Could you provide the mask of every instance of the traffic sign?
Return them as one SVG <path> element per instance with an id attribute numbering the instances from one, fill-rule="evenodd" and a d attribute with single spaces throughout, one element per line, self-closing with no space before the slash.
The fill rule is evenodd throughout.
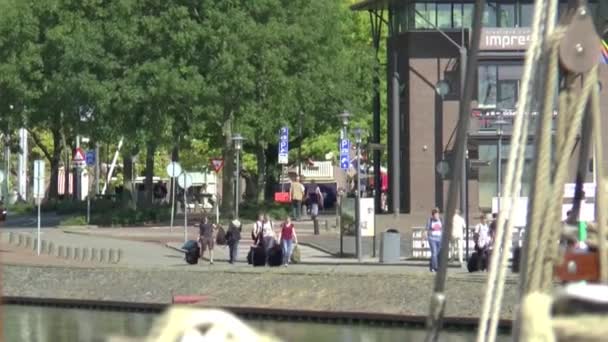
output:
<path id="1" fill-rule="evenodd" d="M 166 171 L 169 177 L 174 178 L 182 174 L 182 170 L 181 165 L 177 162 L 174 161 L 169 163 L 166 168 Z"/>
<path id="2" fill-rule="evenodd" d="M 84 166 L 86 164 L 85 155 L 84 151 L 82 149 L 78 147 L 77 149 L 76 147 L 74 154 L 73 159 L 72 161 L 75 166 L 80 167 Z"/>
<path id="3" fill-rule="evenodd" d="M 215 172 L 218 173 L 220 172 L 224 165 L 224 160 L 220 158 L 212 158 L 211 161 L 212 166 Z"/>
<path id="4" fill-rule="evenodd" d="M 96 154 L 94 150 L 90 150 L 86 152 L 86 163 L 88 166 L 92 166 L 95 164 L 96 158 Z"/>
<path id="5" fill-rule="evenodd" d="M 45 162 L 42 160 L 34 160 L 34 176 L 33 197 L 39 199 L 44 198 L 45 190 L 44 184 L 45 176 Z"/>
<path id="6" fill-rule="evenodd" d="M 183 189 L 187 189 L 191 187 L 193 182 L 191 175 L 185 172 L 178 176 L 178 185 Z"/>
<path id="7" fill-rule="evenodd" d="M 280 128 L 279 137 L 278 160 L 279 164 L 288 164 L 289 141 L 289 131 L 288 127 L 284 127 Z"/>
<path id="8" fill-rule="evenodd" d="M 348 170 L 350 167 L 350 141 L 347 139 L 341 139 L 340 142 L 340 168 L 344 170 Z"/>

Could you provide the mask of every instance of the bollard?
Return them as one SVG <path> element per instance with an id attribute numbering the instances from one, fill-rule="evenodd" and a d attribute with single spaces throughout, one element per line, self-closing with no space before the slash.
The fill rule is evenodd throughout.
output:
<path id="1" fill-rule="evenodd" d="M 90 261 L 94 262 L 98 260 L 97 259 L 98 255 L 97 250 L 96 248 L 92 248 L 91 251 L 90 257 Z"/>
<path id="2" fill-rule="evenodd" d="M 75 246 L 73 253 L 74 251 L 73 255 L 73 259 L 76 260 L 80 260 L 80 248 L 76 247 Z"/>
<path id="3" fill-rule="evenodd" d="M 87 260 L 88 260 L 89 254 L 89 248 L 83 248 L 82 250 L 81 261 L 83 261 L 83 262 Z"/>
<path id="4" fill-rule="evenodd" d="M 323 221 L 325 222 L 325 231 L 329 231 L 329 227 L 328 220 Z"/>
<path id="5" fill-rule="evenodd" d="M 99 262 L 101 263 L 105 263 L 106 261 L 107 254 L 107 250 L 105 248 L 101 248 L 103 249 L 100 249 L 99 258 Z"/>
<path id="6" fill-rule="evenodd" d="M 36 251 L 37 250 L 37 246 L 38 240 L 39 239 L 35 238 L 33 240 L 32 250 Z"/>
<path id="7" fill-rule="evenodd" d="M 57 257 L 62 258 L 64 257 L 64 246 L 60 245 L 57 250 Z"/>
<path id="8" fill-rule="evenodd" d="M 32 242 L 32 238 L 30 236 L 26 236 L 25 241 L 25 248 L 31 248 Z"/>
<path id="9" fill-rule="evenodd" d="M 317 217 L 314 217 L 313 219 L 314 231 L 314 235 L 319 235 L 319 223 Z"/>
<path id="10" fill-rule="evenodd" d="M 116 264 L 120 263 L 121 259 L 122 259 L 123 253 L 122 249 L 118 249 L 117 256 Z"/>
<path id="11" fill-rule="evenodd" d="M 20 247 L 24 246 L 25 242 L 25 238 L 22 234 L 18 234 L 17 245 L 19 247 Z"/>
<path id="12" fill-rule="evenodd" d="M 71 259 L 72 255 L 72 247 L 68 246 L 67 248 L 66 246 L 65 253 L 66 251 L 65 255 L 66 260 L 67 259 Z"/>
<path id="13" fill-rule="evenodd" d="M 108 259 L 108 263 L 115 263 L 114 260 L 116 256 L 116 251 L 114 249 L 110 249 L 109 252 Z"/>
<path id="14" fill-rule="evenodd" d="M 46 240 L 42 240 L 41 243 L 41 254 L 46 254 L 47 248 L 48 248 L 48 244 Z"/>
<path id="15" fill-rule="evenodd" d="M 15 240 L 15 234 L 13 232 L 9 232 L 9 244 L 14 244 Z"/>
<path id="16" fill-rule="evenodd" d="M 53 242 L 49 242 L 48 244 L 48 248 L 47 253 L 49 255 L 53 255 L 55 248 L 54 244 Z"/>

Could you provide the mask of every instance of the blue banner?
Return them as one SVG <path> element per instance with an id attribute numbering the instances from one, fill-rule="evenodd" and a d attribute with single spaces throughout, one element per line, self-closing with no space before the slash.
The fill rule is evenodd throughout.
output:
<path id="1" fill-rule="evenodd" d="M 344 170 L 348 170 L 350 167 L 350 141 L 347 139 L 341 139 L 340 142 L 340 168 Z"/>
<path id="2" fill-rule="evenodd" d="M 288 164 L 289 138 L 289 131 L 288 127 L 284 127 L 280 128 L 279 137 L 278 160 L 279 164 Z"/>

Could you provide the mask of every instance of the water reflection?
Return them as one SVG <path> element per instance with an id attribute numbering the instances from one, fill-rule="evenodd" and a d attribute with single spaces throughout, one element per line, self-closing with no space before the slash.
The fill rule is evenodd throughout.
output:
<path id="1" fill-rule="evenodd" d="M 147 334 L 157 315 L 146 313 L 132 313 L 43 307 L 7 305 L 2 307 L 4 323 L 4 341 L 8 342 L 27 341 L 35 342 L 68 341 L 102 341 L 110 335 L 117 335 L 129 337 L 141 337 Z M 313 323 L 303 323 L 268 321 L 248 321 L 250 325 L 260 330 L 271 333 L 281 338 L 285 341 L 304 341 L 369 342 L 392 341 L 419 341 L 424 340 L 424 333 L 423 329 L 341 325 Z M 442 341 L 459 342 L 470 341 L 474 339 L 474 332 L 450 331 L 442 334 Z M 507 337 L 501 336 L 497 341 L 507 341 Z"/>

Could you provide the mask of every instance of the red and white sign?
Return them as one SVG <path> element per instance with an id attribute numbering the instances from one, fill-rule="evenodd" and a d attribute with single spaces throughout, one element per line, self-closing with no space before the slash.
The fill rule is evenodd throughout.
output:
<path id="1" fill-rule="evenodd" d="M 80 148 L 76 148 L 74 154 L 73 160 L 73 164 L 78 165 L 85 165 L 86 163 L 85 155 L 84 151 Z"/>
<path id="2" fill-rule="evenodd" d="M 220 172 L 224 165 L 224 160 L 220 158 L 213 158 L 215 159 L 211 159 L 211 163 L 215 172 L 218 173 Z"/>

